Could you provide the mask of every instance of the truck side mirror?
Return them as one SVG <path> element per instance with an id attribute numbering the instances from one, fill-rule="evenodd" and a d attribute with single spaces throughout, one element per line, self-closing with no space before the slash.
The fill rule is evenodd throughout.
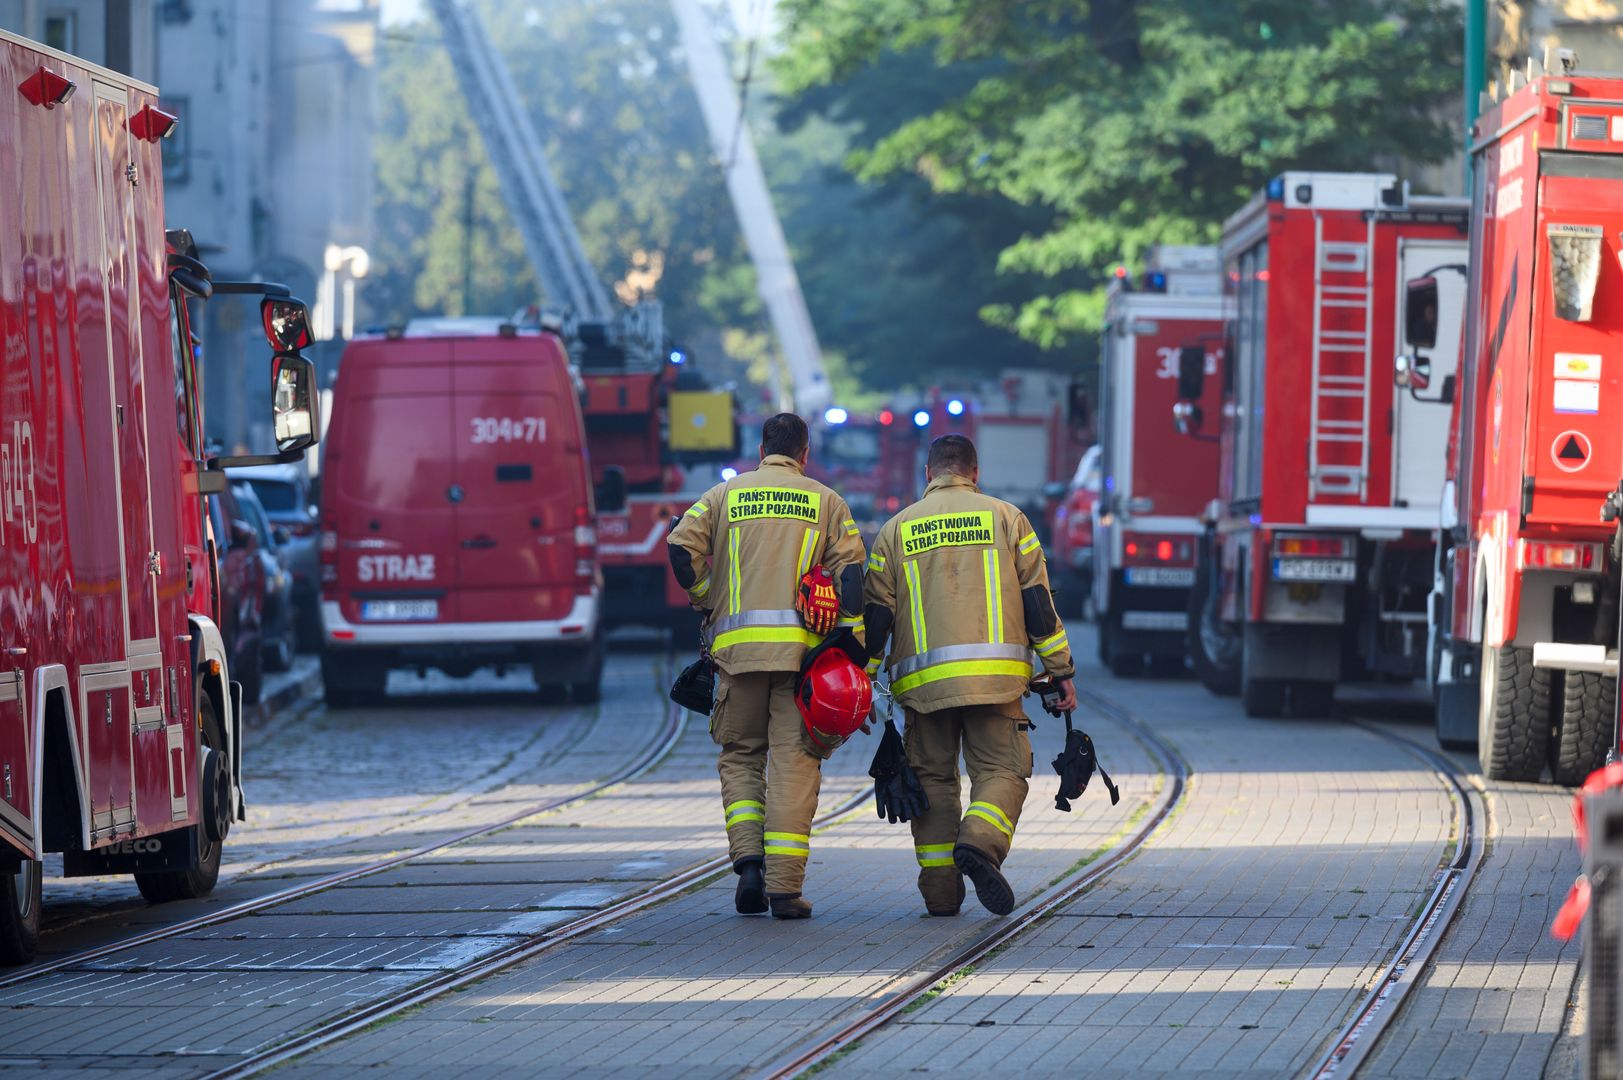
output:
<path id="1" fill-rule="evenodd" d="M 1404 308 L 1405 344 L 1416 350 L 1435 348 L 1438 328 L 1439 295 L 1437 279 L 1433 275 L 1407 281 Z"/>
<path id="2" fill-rule="evenodd" d="M 272 360 L 272 404 L 274 439 L 279 453 L 301 453 L 317 441 L 320 429 L 319 401 L 314 364 L 297 354 L 278 354 Z"/>
<path id="3" fill-rule="evenodd" d="M 1186 435 L 1195 435 L 1203 425 L 1203 411 L 1199 405 L 1190 400 L 1181 400 L 1173 405 L 1173 414 L 1175 425 L 1180 434 Z"/>
<path id="4" fill-rule="evenodd" d="M 1193 401 L 1199 399 L 1203 393 L 1206 370 L 1206 350 L 1202 345 L 1182 346 L 1179 354 L 1178 377 L 1178 396 L 1185 401 Z"/>
<path id="5" fill-rule="evenodd" d="M 1416 396 L 1430 386 L 1430 361 L 1422 355 L 1416 353 L 1399 355 L 1395 359 L 1395 367 L 1394 382 L 1398 387 L 1407 389 Z"/>
<path id="6" fill-rule="evenodd" d="M 626 508 L 628 488 L 623 468 L 617 465 L 609 465 L 604 468 L 602 481 L 597 485 L 594 493 L 596 508 L 599 513 L 620 513 Z"/>
<path id="7" fill-rule="evenodd" d="M 273 351 L 280 353 L 296 353 L 310 345 L 313 339 L 310 331 L 308 310 L 302 301 L 288 297 L 272 297 L 264 298 L 261 303 L 262 322 L 267 342 Z"/>

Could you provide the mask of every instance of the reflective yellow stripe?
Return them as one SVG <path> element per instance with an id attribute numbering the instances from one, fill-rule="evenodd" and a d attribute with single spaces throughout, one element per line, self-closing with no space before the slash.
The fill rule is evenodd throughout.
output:
<path id="1" fill-rule="evenodd" d="M 914 652 L 919 653 L 926 651 L 928 646 L 919 570 L 916 560 L 904 563 L 911 608 L 912 625 L 914 640 Z"/>
<path id="2" fill-rule="evenodd" d="M 811 564 L 815 546 L 816 536 L 815 531 L 809 528 L 804 531 L 798 562 L 797 582 L 802 577 L 811 569 Z"/>
<path id="3" fill-rule="evenodd" d="M 863 626 L 864 620 L 862 616 L 843 616 L 838 619 L 837 625 L 841 627 L 846 627 L 857 628 Z"/>
<path id="4" fill-rule="evenodd" d="M 686 516 L 700 517 L 707 513 L 708 509 L 708 505 L 702 501 L 695 504 L 686 511 Z"/>
<path id="5" fill-rule="evenodd" d="M 738 614 L 740 607 L 739 530 L 735 527 L 729 530 L 729 613 Z"/>
<path id="6" fill-rule="evenodd" d="M 710 583 L 710 577 L 707 575 L 696 583 L 689 591 L 692 596 L 696 598 L 702 598 L 707 595 Z"/>
<path id="7" fill-rule="evenodd" d="M 756 800 L 740 800 L 725 806 L 724 813 L 727 829 L 745 821 L 764 821 L 764 804 Z"/>
<path id="8" fill-rule="evenodd" d="M 883 571 L 886 561 L 882 556 L 875 554 L 870 554 L 867 563 L 867 569 L 871 571 Z"/>
<path id="9" fill-rule="evenodd" d="M 785 855 L 794 857 L 805 858 L 809 856 L 809 836 L 805 835 L 774 832 L 768 832 L 763 835 L 765 854 Z"/>
<path id="10" fill-rule="evenodd" d="M 865 671 L 871 679 L 878 674 L 881 664 L 880 658 L 874 657 L 868 661 L 865 667 Z"/>
<path id="11" fill-rule="evenodd" d="M 853 519 L 845 519 L 843 524 L 848 536 L 858 536 L 860 531 Z"/>
<path id="12" fill-rule="evenodd" d="M 900 693 L 947 678 L 979 676 L 1015 676 L 1029 679 L 1032 673 L 1032 666 L 1028 661 L 1005 660 L 967 660 L 943 663 L 929 667 L 893 681 L 892 692 Z"/>
<path id="13" fill-rule="evenodd" d="M 1034 532 L 1028 534 L 1020 540 L 1018 545 L 1020 553 L 1027 554 L 1040 547 L 1040 541 Z"/>
<path id="14" fill-rule="evenodd" d="M 966 812 L 965 817 L 977 817 L 987 821 L 1007 836 L 1012 838 L 1014 824 L 1001 809 L 992 804 L 984 802 L 972 802 Z"/>
<path id="15" fill-rule="evenodd" d="M 955 845 L 951 843 L 944 844 L 922 845 L 916 846 L 916 856 L 918 863 L 921 867 L 940 867 L 953 865 L 952 851 Z"/>
<path id="16" fill-rule="evenodd" d="M 1053 635 L 1035 642 L 1033 646 L 1040 655 L 1048 656 L 1068 646 L 1068 641 L 1066 631 L 1062 629 Z"/>
<path id="17" fill-rule="evenodd" d="M 735 645 L 753 643 L 797 643 L 813 648 L 822 641 L 822 637 L 803 628 L 791 627 L 749 627 L 725 632 L 717 635 L 711 644 L 711 652 L 718 652 Z"/>
<path id="18" fill-rule="evenodd" d="M 987 640 L 991 643 L 998 644 L 1003 642 L 1001 591 L 1001 564 L 998 551 L 988 548 L 983 554 L 984 587 L 986 595 L 986 610 Z"/>

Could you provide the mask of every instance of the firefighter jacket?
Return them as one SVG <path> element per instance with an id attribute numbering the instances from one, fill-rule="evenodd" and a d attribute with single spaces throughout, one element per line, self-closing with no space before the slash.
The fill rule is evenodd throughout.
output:
<path id="1" fill-rule="evenodd" d="M 705 613 L 711 653 L 719 667 L 727 673 L 798 670 L 807 649 L 822 639 L 806 629 L 794 606 L 801 577 L 814 566 L 823 565 L 836 582 L 841 602 L 840 624 L 861 633 L 862 575 L 865 548 L 845 500 L 825 485 L 805 476 L 794 458 L 768 454 L 757 468 L 712 487 L 680 518 L 667 539 L 674 574 L 696 607 Z"/>
<path id="2" fill-rule="evenodd" d="M 1024 514 L 1013 505 L 981 493 L 968 478 L 949 474 L 930 481 L 922 499 L 902 511 L 882 527 L 866 566 L 865 613 L 870 675 L 877 672 L 888 634 L 895 631 L 886 663 L 893 695 L 909 709 L 925 713 L 953 707 L 1018 703 L 1039 666 L 1055 679 L 1075 674 L 1066 634 L 1054 607 L 1041 545 Z"/>

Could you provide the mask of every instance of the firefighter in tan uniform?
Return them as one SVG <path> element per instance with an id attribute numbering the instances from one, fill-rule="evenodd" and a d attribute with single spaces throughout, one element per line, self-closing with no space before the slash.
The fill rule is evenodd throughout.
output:
<path id="1" fill-rule="evenodd" d="M 710 731 L 720 749 L 719 768 L 730 853 L 739 880 L 735 905 L 741 914 L 771 912 L 779 918 L 808 918 L 812 907 L 801 895 L 820 781 L 820 756 L 804 734 L 805 727 L 794 701 L 795 680 L 807 651 L 838 625 L 860 635 L 864 546 L 844 498 L 803 473 L 808 449 L 808 426 L 794 414 L 778 414 L 762 425 L 761 466 L 709 489 L 683 516 L 667 538 L 673 571 L 696 607 L 705 613 L 710 652 L 720 673 Z M 821 581 L 823 613 L 814 615 L 802 582 Z"/>
<path id="2" fill-rule="evenodd" d="M 965 894 L 963 876 L 969 877 L 983 906 L 1004 915 L 1014 908 L 1013 891 L 1001 874 L 1027 793 L 1033 758 L 1022 700 L 1039 665 L 1060 691 L 1059 708 L 1074 708 L 1073 665 L 1065 631 L 1055 611 L 1041 546 L 1025 515 L 1012 505 L 979 492 L 977 454 L 969 438 L 948 434 L 931 443 L 927 465 L 928 484 L 922 499 L 901 511 L 881 529 L 867 564 L 865 613 L 870 675 L 877 672 L 888 636 L 893 639 L 886 663 L 893 695 L 905 708 L 905 747 L 930 802 L 929 810 L 912 821 L 921 892 L 930 915 L 957 915 Z M 971 779 L 971 802 L 960 818 L 959 752 Z"/>

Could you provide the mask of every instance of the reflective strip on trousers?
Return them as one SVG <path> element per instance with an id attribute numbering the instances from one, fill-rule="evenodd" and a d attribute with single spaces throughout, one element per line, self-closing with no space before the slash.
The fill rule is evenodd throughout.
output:
<path id="1" fill-rule="evenodd" d="M 928 648 L 921 584 L 917 561 L 904 562 L 904 571 L 908 588 L 915 653 L 924 653 Z"/>
<path id="2" fill-rule="evenodd" d="M 764 836 L 764 853 L 770 855 L 780 855 L 803 858 L 809 857 L 809 836 L 805 835 L 773 832 L 766 832 Z"/>
<path id="3" fill-rule="evenodd" d="M 954 865 L 952 852 L 955 845 L 951 843 L 942 844 L 920 845 L 915 848 L 918 863 L 922 868 L 941 867 L 950 867 Z"/>
<path id="4" fill-rule="evenodd" d="M 1003 642 L 1002 624 L 1001 568 L 1000 551 L 988 548 L 983 553 L 984 586 L 986 594 L 986 617 L 988 640 L 993 643 Z"/>
<path id="5" fill-rule="evenodd" d="M 750 821 L 764 821 L 764 803 L 754 800 L 741 800 L 726 806 L 724 810 L 726 823 L 728 829 L 739 823 Z"/>
<path id="6" fill-rule="evenodd" d="M 811 648 L 821 642 L 822 638 L 806 629 L 798 612 L 791 609 L 765 609 L 729 615 L 717 620 L 712 625 L 711 652 L 718 652 L 734 645 L 753 643 L 799 643 Z"/>
<path id="7" fill-rule="evenodd" d="M 737 615 L 740 606 L 739 529 L 734 527 L 729 530 L 728 538 L 729 578 L 729 613 Z"/>
<path id="8" fill-rule="evenodd" d="M 972 802 L 964 814 L 966 820 L 970 817 L 977 817 L 990 823 L 1007 837 L 1011 838 L 1014 830 L 1014 824 L 999 808 L 992 804 L 984 802 Z"/>
<path id="9" fill-rule="evenodd" d="M 1066 647 L 1068 643 L 1066 631 L 1062 629 L 1054 634 L 1033 643 L 1033 647 L 1040 656 L 1048 656 Z"/>

